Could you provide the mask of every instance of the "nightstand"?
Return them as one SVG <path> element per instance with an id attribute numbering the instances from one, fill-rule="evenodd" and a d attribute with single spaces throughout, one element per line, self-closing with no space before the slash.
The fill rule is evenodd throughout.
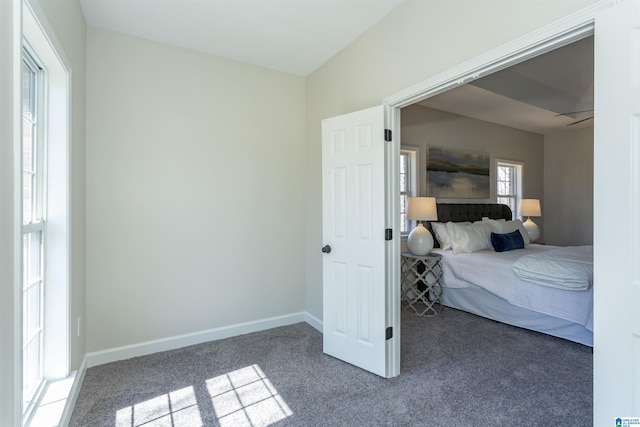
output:
<path id="1" fill-rule="evenodd" d="M 409 252 L 401 253 L 401 299 L 403 307 L 415 314 L 421 316 L 434 316 L 440 313 L 442 309 L 441 298 L 443 290 L 442 285 L 442 278 L 443 274 L 442 263 L 442 256 L 438 254 L 432 253 L 423 256 L 415 255 Z"/>

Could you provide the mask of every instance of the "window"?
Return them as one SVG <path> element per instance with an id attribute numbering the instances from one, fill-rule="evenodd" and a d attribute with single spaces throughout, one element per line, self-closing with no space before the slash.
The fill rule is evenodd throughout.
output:
<path id="1" fill-rule="evenodd" d="M 401 233 L 408 233 L 411 229 L 412 221 L 407 220 L 408 198 L 417 195 L 417 170 L 416 166 L 418 153 L 417 148 L 410 148 L 402 148 L 400 152 L 400 229 Z"/>
<path id="2" fill-rule="evenodd" d="M 519 217 L 519 205 L 522 198 L 522 163 L 496 160 L 496 196 L 497 203 L 508 205 L 512 209 L 513 218 Z"/>
<path id="3" fill-rule="evenodd" d="M 21 76 L 22 122 L 22 180 L 18 185 L 21 192 L 22 271 L 15 289 L 21 289 L 22 346 L 22 364 L 21 381 L 23 425 L 27 426 L 45 419 L 53 425 L 57 414 L 51 403 L 56 402 L 56 408 L 62 408 L 59 394 L 54 401 L 49 393 L 59 392 L 61 388 L 49 387 L 56 381 L 70 376 L 70 333 L 73 329 L 81 336 L 81 319 L 78 315 L 71 324 L 70 295 L 71 278 L 70 259 L 71 248 L 70 219 L 71 194 L 69 185 L 70 169 L 70 92 L 71 76 L 69 63 L 55 37 L 44 30 L 49 27 L 41 10 L 27 2 L 23 3 L 22 15 L 23 41 L 24 50 Z"/>
<path id="4" fill-rule="evenodd" d="M 23 128 L 22 149 L 22 229 L 23 251 L 22 261 L 23 339 L 23 385 L 22 389 L 23 399 L 23 411 L 29 410 L 43 381 L 43 346 L 44 342 L 43 313 L 45 278 L 44 268 L 45 240 L 45 206 L 44 145 L 42 115 L 42 71 L 30 55 L 25 52 L 22 67 L 22 124 Z"/>

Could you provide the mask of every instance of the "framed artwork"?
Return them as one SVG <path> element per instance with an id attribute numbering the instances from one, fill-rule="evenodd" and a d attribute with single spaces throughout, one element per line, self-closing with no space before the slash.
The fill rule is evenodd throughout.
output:
<path id="1" fill-rule="evenodd" d="M 458 149 L 435 147 L 428 147 L 427 160 L 427 196 L 440 198 L 485 199 L 490 198 L 490 154 Z"/>

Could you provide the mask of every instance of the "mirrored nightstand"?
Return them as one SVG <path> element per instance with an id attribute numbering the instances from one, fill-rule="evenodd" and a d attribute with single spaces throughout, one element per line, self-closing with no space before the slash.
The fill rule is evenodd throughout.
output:
<path id="1" fill-rule="evenodd" d="M 443 270 L 442 267 L 442 256 L 438 254 L 432 253 L 423 256 L 415 255 L 409 252 L 401 253 L 402 258 L 401 265 L 401 296 L 402 306 L 413 313 L 420 316 L 433 316 L 439 314 L 442 309 L 441 298 L 443 290 L 442 285 Z"/>

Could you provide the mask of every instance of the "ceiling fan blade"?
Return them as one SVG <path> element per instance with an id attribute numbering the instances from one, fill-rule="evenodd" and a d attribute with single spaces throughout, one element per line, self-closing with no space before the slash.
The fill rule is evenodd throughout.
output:
<path id="1" fill-rule="evenodd" d="M 566 126 L 570 126 L 575 125 L 588 120 L 593 119 L 593 115 L 592 117 L 590 117 L 577 121 L 571 123 L 566 125 Z"/>
<path id="2" fill-rule="evenodd" d="M 556 114 L 555 117 L 562 116 L 587 112 L 592 112 L 595 110 L 591 109 L 587 109 L 589 110 L 584 110 L 569 112 Z"/>

